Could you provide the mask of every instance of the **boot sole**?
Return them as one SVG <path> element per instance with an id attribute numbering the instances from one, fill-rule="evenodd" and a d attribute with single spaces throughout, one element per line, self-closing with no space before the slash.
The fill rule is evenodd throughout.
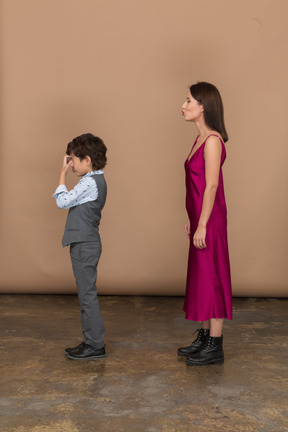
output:
<path id="1" fill-rule="evenodd" d="M 183 357 L 188 357 L 193 356 L 198 353 L 198 351 L 191 353 L 183 354 L 185 353 L 179 353 L 177 350 L 177 355 Z"/>
<path id="2" fill-rule="evenodd" d="M 220 364 L 224 362 L 224 357 L 222 358 L 214 359 L 209 361 L 203 362 L 187 362 L 186 360 L 186 365 L 191 366 L 203 366 L 213 364 Z"/>

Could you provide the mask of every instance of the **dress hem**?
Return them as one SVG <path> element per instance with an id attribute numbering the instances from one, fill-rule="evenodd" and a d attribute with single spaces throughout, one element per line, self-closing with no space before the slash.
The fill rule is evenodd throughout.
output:
<path id="1" fill-rule="evenodd" d="M 183 310 L 186 314 L 185 319 L 190 321 L 201 322 L 206 321 L 212 319 L 224 319 L 233 320 L 233 316 L 232 315 L 226 316 L 211 316 L 203 318 L 201 317 L 202 318 L 197 317 L 197 319 L 193 317 L 193 318 L 190 316 L 188 316 L 184 308 Z"/>

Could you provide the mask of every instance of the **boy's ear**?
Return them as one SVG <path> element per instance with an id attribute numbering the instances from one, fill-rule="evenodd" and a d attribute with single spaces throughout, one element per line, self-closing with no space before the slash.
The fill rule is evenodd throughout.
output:
<path id="1" fill-rule="evenodd" d="M 91 157 L 90 156 L 86 156 L 85 159 L 86 162 L 89 166 L 91 164 L 92 165 Z"/>

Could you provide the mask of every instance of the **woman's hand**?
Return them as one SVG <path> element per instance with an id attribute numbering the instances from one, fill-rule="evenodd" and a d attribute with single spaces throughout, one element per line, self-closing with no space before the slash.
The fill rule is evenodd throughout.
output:
<path id="1" fill-rule="evenodd" d="M 190 221 L 189 219 L 185 225 L 184 229 L 185 233 L 190 240 Z"/>
<path id="2" fill-rule="evenodd" d="M 198 226 L 197 229 L 194 234 L 193 239 L 193 243 L 195 247 L 199 249 L 203 249 L 207 247 L 205 239 L 206 239 L 206 227 L 204 226 Z"/>

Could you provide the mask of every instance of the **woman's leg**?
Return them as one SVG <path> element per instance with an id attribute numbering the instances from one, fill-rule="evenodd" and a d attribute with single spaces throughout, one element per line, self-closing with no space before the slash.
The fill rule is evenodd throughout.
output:
<path id="1" fill-rule="evenodd" d="M 222 335 L 223 324 L 224 320 L 223 318 L 219 319 L 213 318 L 215 319 L 210 319 L 210 336 L 213 337 L 221 337 Z"/>
<path id="2" fill-rule="evenodd" d="M 204 329 L 208 329 L 209 331 L 210 327 L 210 320 L 206 320 L 208 321 L 203 321 L 202 324 L 202 328 Z"/>

